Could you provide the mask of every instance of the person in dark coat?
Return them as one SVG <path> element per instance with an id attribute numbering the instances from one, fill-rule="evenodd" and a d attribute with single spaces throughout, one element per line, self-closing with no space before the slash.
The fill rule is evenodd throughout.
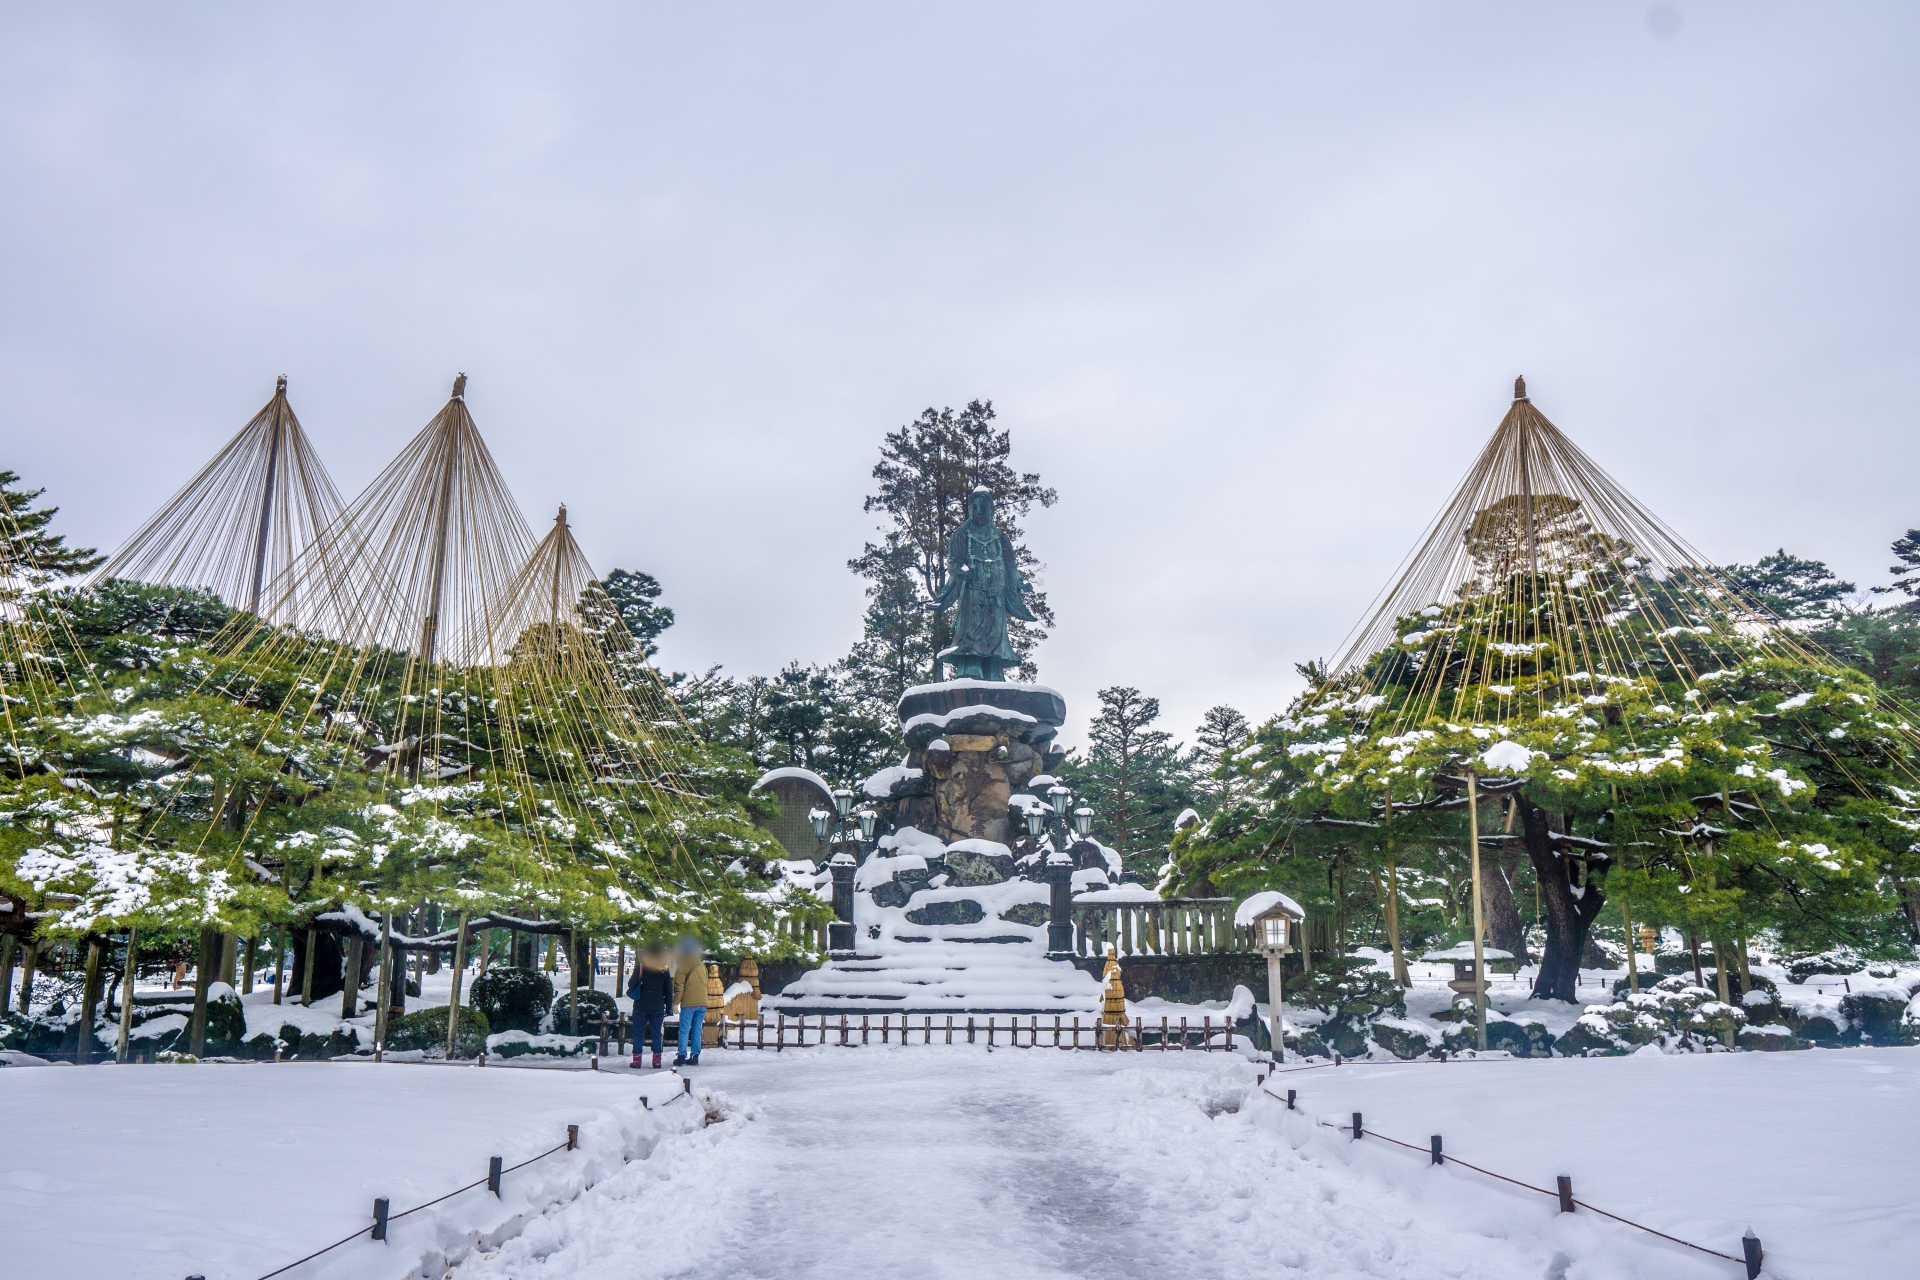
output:
<path id="1" fill-rule="evenodd" d="M 673 1006 L 673 979 L 670 954 L 665 948 L 655 947 L 644 951 L 628 985 L 627 993 L 633 1001 L 634 1051 L 631 1065 L 635 1070 L 642 1067 L 642 1045 L 644 1040 L 651 1038 L 652 1068 L 659 1069 L 662 1063 L 664 1021 Z"/>

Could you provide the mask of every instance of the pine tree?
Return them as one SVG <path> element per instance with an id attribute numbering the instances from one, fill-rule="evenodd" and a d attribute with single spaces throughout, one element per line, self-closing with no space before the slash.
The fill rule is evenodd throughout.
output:
<path id="1" fill-rule="evenodd" d="M 1245 716 L 1232 706 L 1217 705 L 1206 712 L 1197 733 L 1191 759 L 1195 787 L 1210 809 L 1224 793 L 1232 777 L 1227 767 L 1234 752 L 1244 745 L 1250 735 L 1250 726 Z"/>
<path id="2" fill-rule="evenodd" d="M 671 608 L 656 603 L 662 591 L 661 584 L 651 575 L 642 571 L 615 569 L 606 575 L 602 583 L 605 592 L 616 608 L 622 621 L 638 643 L 642 659 L 650 659 L 658 653 L 657 638 L 675 622 L 675 614 Z"/>
<path id="3" fill-rule="evenodd" d="M 980 486 L 994 493 L 996 522 L 1014 544 L 1023 576 L 1031 583 L 1041 567 L 1024 545 L 1020 523 L 1035 505 L 1050 507 L 1058 497 L 1035 473 L 1018 473 L 1009 465 L 1010 431 L 995 429 L 991 402 L 971 401 L 962 411 L 926 409 L 918 419 L 886 435 L 872 475 L 879 488 L 865 500 L 864 510 L 886 517 L 881 542 L 868 544 L 848 567 L 870 583 L 866 637 L 850 661 L 864 669 L 874 663 L 884 664 L 881 674 L 860 677 L 880 687 L 894 678 L 892 671 L 909 660 L 919 663 L 925 679 L 939 679 L 935 655 L 949 643 L 949 619 L 926 613 L 924 606 L 946 586 L 948 538 L 965 519 L 968 494 Z M 1018 678 L 1031 681 L 1036 673 L 1030 655 L 1054 621 L 1044 592 L 1034 589 L 1027 598 L 1038 622 L 1012 621 L 1009 641 L 1022 658 Z"/>
<path id="4" fill-rule="evenodd" d="M 1838 616 L 1842 601 L 1857 590 L 1853 583 L 1838 580 L 1825 563 L 1790 555 L 1783 548 L 1752 565 L 1727 565 L 1719 571 L 1779 619 L 1825 621 Z"/>
<path id="5" fill-rule="evenodd" d="M 1899 592 L 1911 598 L 1905 608 L 1913 608 L 1920 603 L 1920 529 L 1910 529 L 1890 546 L 1898 562 L 1887 570 L 1897 576 L 1891 584 L 1872 588 L 1877 593 Z"/>
<path id="6" fill-rule="evenodd" d="M 11 470 L 0 470 L 0 578 L 14 579 L 38 586 L 60 577 L 88 573 L 106 561 L 91 548 L 68 548 L 63 537 L 46 531 L 59 507 L 34 508 L 32 504 L 45 492 L 44 488 L 32 490 L 20 489 L 20 476 Z"/>
<path id="7" fill-rule="evenodd" d="M 1083 760 L 1071 758 L 1062 766 L 1062 775 L 1094 813 L 1094 835 L 1110 844 L 1130 863 L 1129 870 L 1156 871 L 1180 811 L 1198 800 L 1190 763 L 1170 733 L 1152 727 L 1160 714 L 1160 703 L 1132 687 L 1113 687 L 1099 691 L 1101 712 L 1089 725 L 1089 749 Z"/>

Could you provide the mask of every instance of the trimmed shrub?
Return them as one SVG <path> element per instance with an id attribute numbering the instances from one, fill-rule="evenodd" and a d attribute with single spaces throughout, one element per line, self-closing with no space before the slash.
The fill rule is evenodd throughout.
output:
<path id="1" fill-rule="evenodd" d="M 516 1029 L 537 1034 L 541 1020 L 554 1000 L 554 983 L 538 970 L 507 966 L 490 967 L 474 982 L 471 993 L 471 1006 L 483 1014 L 494 1033 Z"/>
<path id="2" fill-rule="evenodd" d="M 418 1010 L 397 1020 L 389 1027 L 388 1048 L 394 1050 L 424 1050 L 431 1056 L 444 1056 L 448 1017 L 447 1006 Z M 458 1058 L 474 1058 L 484 1050 L 491 1029 L 485 1014 L 476 1009 L 463 1007 L 459 1018 L 454 1056 Z"/>
<path id="3" fill-rule="evenodd" d="M 610 1026 L 618 1019 L 618 1010 L 614 997 L 602 992 L 584 988 L 579 991 L 579 1035 L 597 1035 L 602 1017 Z M 562 994 L 554 1002 L 542 1026 L 545 1031 L 569 1034 L 572 992 Z"/>

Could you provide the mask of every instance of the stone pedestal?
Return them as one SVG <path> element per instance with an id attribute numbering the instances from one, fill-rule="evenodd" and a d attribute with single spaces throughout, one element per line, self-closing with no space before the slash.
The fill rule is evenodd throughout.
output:
<path id="1" fill-rule="evenodd" d="M 1037 775 L 1054 771 L 1065 754 L 1052 741 L 1065 717 L 1064 700 L 1053 690 L 1041 686 L 971 680 L 957 680 L 910 689 L 898 704 L 909 752 L 905 775 L 892 785 L 900 823 L 921 829 L 945 842 L 979 838 L 1010 846 L 1022 835 L 1008 802 Z"/>

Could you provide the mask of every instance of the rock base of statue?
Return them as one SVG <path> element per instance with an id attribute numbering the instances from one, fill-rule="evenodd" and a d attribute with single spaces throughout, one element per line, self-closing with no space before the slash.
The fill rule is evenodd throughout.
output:
<path id="1" fill-rule="evenodd" d="M 1024 790 L 1035 776 L 1053 771 L 1065 754 L 1052 742 L 1065 717 L 1064 698 L 1045 686 L 974 680 L 955 680 L 908 689 L 898 703 L 909 759 L 890 781 L 888 798 L 896 800 L 896 823 L 918 828 L 947 843 L 974 838 L 1012 845 L 1021 835 L 1009 806 L 1012 795 Z"/>

